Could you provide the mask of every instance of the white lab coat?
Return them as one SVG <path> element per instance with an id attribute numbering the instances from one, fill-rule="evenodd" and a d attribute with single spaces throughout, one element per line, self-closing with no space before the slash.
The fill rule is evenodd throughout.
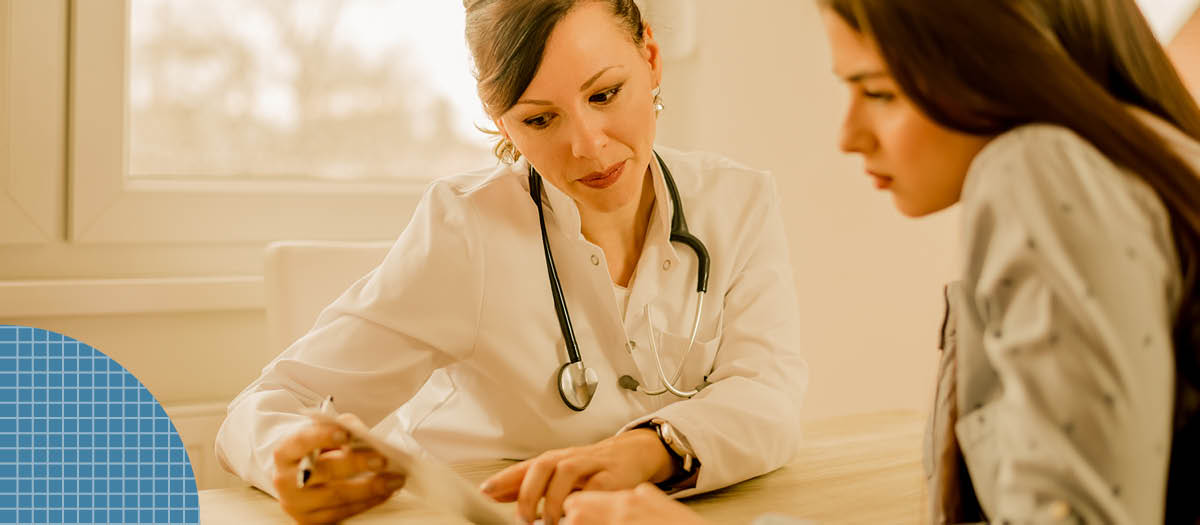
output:
<path id="1" fill-rule="evenodd" d="M 711 154 L 660 150 L 679 187 L 690 231 L 705 243 L 711 255 L 709 286 L 697 341 L 678 385 L 690 389 L 707 377 L 712 384 L 688 401 L 666 394 L 654 398 L 617 387 L 617 378 L 627 373 L 652 389 L 661 385 L 648 344 L 646 304 L 656 331 L 665 331 L 660 347 L 667 369 L 673 371 L 687 343 L 696 300 L 696 258 L 686 246 L 669 243 L 670 199 L 657 163 L 652 162 L 656 202 L 624 317 L 619 312 L 603 251 L 581 235 L 579 213 L 572 199 L 550 184 L 545 185 L 546 227 L 583 360 L 601 380 L 593 401 L 584 412 L 571 411 L 561 400 L 554 380 L 567 355 L 550 293 L 537 213 L 528 192 L 528 164 L 522 162 L 433 182 L 383 263 L 356 283 L 322 313 L 313 329 L 263 369 L 262 374 L 232 402 L 215 444 L 218 457 L 229 470 L 274 495 L 272 452 L 277 443 L 308 421 L 299 412 L 332 394 L 337 411 L 355 413 L 380 436 L 449 462 L 502 458 L 527 459 L 547 450 L 592 443 L 656 417 L 668 420 L 686 436 L 702 465 L 696 488 L 681 494 L 712 490 L 777 469 L 791 458 L 800 437 L 799 408 L 807 383 L 807 366 L 799 351 L 798 309 L 777 196 L 770 176 Z"/>

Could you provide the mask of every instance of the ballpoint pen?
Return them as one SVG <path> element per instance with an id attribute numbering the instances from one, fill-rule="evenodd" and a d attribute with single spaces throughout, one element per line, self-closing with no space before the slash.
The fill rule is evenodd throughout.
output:
<path id="1" fill-rule="evenodd" d="M 304 488 L 311 477 L 317 459 L 321 452 L 321 448 L 316 448 L 301 458 L 297 472 L 297 488 Z M 333 411 L 333 396 L 327 396 L 321 402 L 318 409 L 322 414 L 327 414 Z"/>

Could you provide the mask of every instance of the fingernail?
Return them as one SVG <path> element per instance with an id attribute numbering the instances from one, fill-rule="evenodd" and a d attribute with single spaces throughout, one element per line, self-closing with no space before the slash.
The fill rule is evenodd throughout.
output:
<path id="1" fill-rule="evenodd" d="M 482 483 L 480 487 L 480 490 L 485 493 L 490 493 L 494 487 L 492 482 L 489 480 Z"/>
<path id="2" fill-rule="evenodd" d="M 332 437 L 335 442 L 340 443 L 347 441 L 347 435 L 345 431 L 339 430 L 335 431 Z"/>
<path id="3" fill-rule="evenodd" d="M 375 457 L 377 458 L 371 458 L 367 463 L 368 468 L 375 471 L 382 470 L 384 466 L 384 462 L 382 458 Z"/>
<path id="4" fill-rule="evenodd" d="M 392 479 L 388 480 L 386 486 L 389 491 L 394 491 L 398 490 L 404 486 L 405 480 L 401 478 L 399 479 Z"/>

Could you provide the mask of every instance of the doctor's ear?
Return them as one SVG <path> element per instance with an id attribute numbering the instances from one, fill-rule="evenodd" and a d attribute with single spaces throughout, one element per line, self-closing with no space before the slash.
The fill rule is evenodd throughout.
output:
<path id="1" fill-rule="evenodd" d="M 643 57 L 647 62 L 650 67 L 653 81 L 651 84 L 657 87 L 661 83 L 662 75 L 662 61 L 661 50 L 654 36 L 654 32 L 650 25 L 646 24 L 643 33 L 643 40 L 641 52 Z"/>
<path id="2" fill-rule="evenodd" d="M 492 119 L 496 127 L 497 131 L 490 131 L 487 133 L 497 135 L 498 139 L 493 151 L 497 158 L 501 161 L 510 164 L 514 163 L 521 158 L 521 154 L 512 141 L 501 119 Z"/>

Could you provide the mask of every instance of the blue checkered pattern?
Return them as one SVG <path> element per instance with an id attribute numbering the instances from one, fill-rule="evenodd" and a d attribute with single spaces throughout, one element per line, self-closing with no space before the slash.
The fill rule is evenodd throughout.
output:
<path id="1" fill-rule="evenodd" d="M 47 330 L 0 325 L 0 524 L 59 523 L 199 523 L 195 478 L 183 444 L 164 410 L 140 382 L 116 362 L 86 344 Z"/>

